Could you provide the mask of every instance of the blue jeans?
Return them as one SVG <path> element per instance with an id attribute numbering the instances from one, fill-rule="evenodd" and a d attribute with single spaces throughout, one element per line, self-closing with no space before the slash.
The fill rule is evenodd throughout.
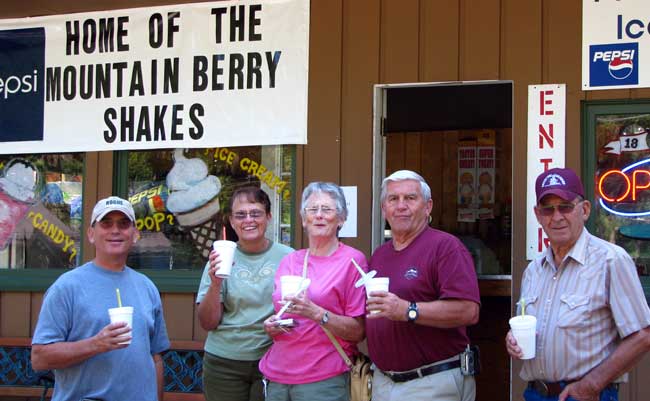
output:
<path id="1" fill-rule="evenodd" d="M 558 401 L 558 396 L 549 397 L 545 397 L 541 395 L 535 390 L 531 388 L 526 388 L 524 393 L 524 397 L 525 401 Z M 599 401 L 618 401 L 618 390 L 613 388 L 608 387 L 600 393 Z M 577 401 L 573 398 L 568 396 L 567 401 Z M 566 387 L 562 384 L 562 388 Z"/>

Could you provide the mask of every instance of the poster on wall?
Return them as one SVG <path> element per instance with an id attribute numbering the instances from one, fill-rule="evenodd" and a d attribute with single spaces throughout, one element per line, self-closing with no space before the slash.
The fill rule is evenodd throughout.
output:
<path id="1" fill-rule="evenodd" d="M 650 9 L 646 0 L 605 1 L 590 0 L 583 0 L 582 78 L 582 90 L 634 88 L 650 87 Z"/>
<path id="2" fill-rule="evenodd" d="M 309 0 L 271 0 L 260 3 L 227 1 L 0 20 L 0 154 L 70 152 L 290 144 L 305 144 L 307 140 L 307 108 L 309 29 Z"/>
<path id="3" fill-rule="evenodd" d="M 565 163 L 565 146 L 566 84 L 550 84 L 548 85 L 532 85 L 528 87 L 527 180 L 526 210 L 527 214 L 526 227 L 526 254 L 528 261 L 538 257 L 548 246 L 548 239 L 537 221 L 534 211 L 536 203 L 535 186 L 536 178 L 543 172 L 551 168 L 564 167 Z"/>
<path id="4" fill-rule="evenodd" d="M 458 190 L 457 199 L 458 209 L 457 221 L 462 222 L 472 222 L 476 221 L 477 215 L 477 194 L 476 190 L 477 186 L 477 146 L 476 139 L 464 139 L 458 142 Z"/>
<path id="5" fill-rule="evenodd" d="M 496 134 L 494 130 L 482 130 L 477 135 L 477 169 L 478 213 L 478 219 L 483 220 L 494 219 L 495 190 L 495 154 Z"/>

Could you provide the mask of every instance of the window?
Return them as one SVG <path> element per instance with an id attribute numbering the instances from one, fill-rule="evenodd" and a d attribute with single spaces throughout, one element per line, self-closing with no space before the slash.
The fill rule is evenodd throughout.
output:
<path id="1" fill-rule="evenodd" d="M 72 154 L 10 155 L 0 156 L 0 254 L 0 269 L 20 269 L 31 268 L 46 269 L 69 268 L 77 266 L 81 260 L 82 198 L 84 153 L 70 153 Z"/>
<path id="2" fill-rule="evenodd" d="M 228 225 L 227 216 L 231 195 L 237 188 L 248 185 L 261 186 L 271 198 L 273 218 L 267 229 L 267 238 L 291 245 L 294 146 L 249 146 L 245 147 L 181 150 L 129 151 L 127 159 L 127 183 L 128 197 L 134 206 L 136 214 L 136 226 L 141 232 L 141 237 L 129 256 L 128 264 L 134 268 L 164 270 L 202 270 L 209 254 L 212 242 L 226 234 L 228 239 L 236 240 L 236 234 Z"/>
<path id="3" fill-rule="evenodd" d="M 634 259 L 641 274 L 648 274 L 650 265 L 650 157 L 647 139 L 650 128 L 650 102 L 628 101 L 624 102 L 591 102 L 585 105 L 585 131 L 584 177 L 593 177 L 593 180 L 584 179 L 586 195 L 592 202 L 592 210 L 588 225 L 589 229 L 594 235 L 622 246 Z"/>

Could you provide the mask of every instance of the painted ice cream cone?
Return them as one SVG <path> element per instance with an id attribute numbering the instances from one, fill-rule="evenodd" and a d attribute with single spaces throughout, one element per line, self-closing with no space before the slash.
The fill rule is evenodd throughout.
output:
<path id="1" fill-rule="evenodd" d="M 218 234 L 220 231 L 220 223 L 215 219 L 211 219 L 200 225 L 193 228 L 189 231 L 196 249 L 200 252 L 203 257 L 207 259 L 212 248 L 214 241 L 218 240 Z"/>
<path id="2" fill-rule="evenodd" d="M 218 195 L 221 189 L 220 179 L 213 175 L 208 175 L 208 167 L 200 158 L 186 159 L 181 148 L 174 151 L 175 162 L 166 179 L 170 194 L 166 204 L 167 209 L 174 215 L 179 225 L 185 229 L 189 229 L 195 245 L 202 255 L 207 258 L 214 240 L 218 232 L 218 221 L 216 217 L 220 211 L 220 207 Z"/>

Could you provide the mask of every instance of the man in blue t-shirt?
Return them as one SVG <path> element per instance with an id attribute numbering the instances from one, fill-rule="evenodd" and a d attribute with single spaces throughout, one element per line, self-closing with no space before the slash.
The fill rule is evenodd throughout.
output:
<path id="1" fill-rule="evenodd" d="M 89 242 L 95 245 L 96 255 L 94 260 L 63 274 L 46 292 L 32 342 L 32 366 L 34 370 L 53 370 L 56 377 L 52 401 L 77 401 L 85 399 L 104 400 L 136 400 L 151 401 L 162 400 L 163 388 L 163 363 L 160 353 L 168 349 L 169 345 L 159 292 L 148 278 L 126 266 L 128 253 L 138 237 L 133 206 L 127 201 L 117 197 L 109 197 L 98 202 L 94 208 L 88 233 Z M 119 303 L 133 308 L 132 326 L 124 322 L 110 323 L 108 309 L 117 307 Z"/>
<path id="2" fill-rule="evenodd" d="M 447 233 L 430 228 L 427 223 L 432 207 L 431 190 L 420 174 L 402 169 L 387 177 L 382 184 L 381 201 L 382 211 L 391 228 L 392 239 L 376 249 L 371 258 L 369 268 L 377 271 L 377 277 L 389 277 L 389 291 L 374 291 L 369 294 L 367 309 L 374 312 L 366 316 L 366 332 L 370 356 L 375 365 L 372 401 L 421 401 L 434 399 L 441 401 L 473 401 L 475 397 L 475 383 L 472 375 L 463 375 L 460 368 L 460 355 L 469 343 L 465 327 L 478 322 L 480 299 L 477 280 L 471 255 L 458 239 Z"/>

